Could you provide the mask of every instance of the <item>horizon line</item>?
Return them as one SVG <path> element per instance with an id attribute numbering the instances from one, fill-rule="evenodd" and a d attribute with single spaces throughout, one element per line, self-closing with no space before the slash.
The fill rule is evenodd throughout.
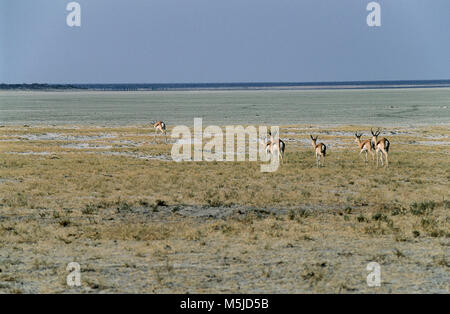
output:
<path id="1" fill-rule="evenodd" d="M 128 82 L 114 83 L 110 82 L 84 83 L 54 83 L 45 82 L 41 83 L 37 82 L 29 83 L 0 83 L 0 85 L 79 85 L 77 86 L 84 85 L 220 85 L 254 84 L 275 84 L 279 85 L 288 84 L 290 85 L 295 84 L 309 85 L 316 84 L 338 84 L 361 83 L 395 83 L 418 82 L 450 82 L 450 77 L 445 79 L 400 79 L 388 80 L 390 79 L 382 80 L 359 80 L 337 81 L 238 81 L 216 82 L 156 82 L 150 83 L 148 82 L 144 83 Z"/>

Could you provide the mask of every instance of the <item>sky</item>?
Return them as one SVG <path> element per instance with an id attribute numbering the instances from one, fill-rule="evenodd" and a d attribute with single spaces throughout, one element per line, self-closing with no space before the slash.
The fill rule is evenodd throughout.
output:
<path id="1" fill-rule="evenodd" d="M 124 0 L 77 0 L 81 7 L 81 27 L 68 27 L 66 5 L 72 0 L 0 0 L 0 83 L 171 83 L 218 82 L 299 82 L 450 79 L 450 0 L 378 0 L 381 7 L 381 27 L 369 27 L 366 22 L 368 0 Z"/>

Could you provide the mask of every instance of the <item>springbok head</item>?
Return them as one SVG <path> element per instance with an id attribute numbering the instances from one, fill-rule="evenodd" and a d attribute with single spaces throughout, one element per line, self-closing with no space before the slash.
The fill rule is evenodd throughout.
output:
<path id="1" fill-rule="evenodd" d="M 380 133 L 380 129 L 378 128 L 376 132 L 373 132 L 373 130 L 371 127 L 371 134 L 375 137 L 377 137 Z"/>
<path id="2" fill-rule="evenodd" d="M 377 138 L 380 133 L 380 129 L 378 127 L 377 131 L 374 132 L 372 128 L 371 129 L 372 138 L 371 142 L 372 144 L 376 144 L 377 142 Z"/>
<path id="3" fill-rule="evenodd" d="M 358 135 L 358 132 L 355 132 L 355 142 L 358 143 L 360 141 L 361 137 L 363 134 L 364 133 L 359 133 Z"/>

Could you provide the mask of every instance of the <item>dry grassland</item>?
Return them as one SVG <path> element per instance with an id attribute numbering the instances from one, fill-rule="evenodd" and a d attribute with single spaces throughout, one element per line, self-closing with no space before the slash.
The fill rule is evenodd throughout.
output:
<path id="1" fill-rule="evenodd" d="M 287 144 L 286 160 L 276 173 L 261 173 L 259 162 L 174 162 L 170 160 L 171 144 L 165 144 L 161 136 L 153 143 L 153 130 L 147 126 L 113 127 L 50 126 L 17 127 L 0 127 L 0 291 L 8 293 L 87 292 L 218 293 L 377 292 L 408 292 L 449 293 L 450 240 L 450 132 L 447 127 L 397 128 L 382 133 L 391 140 L 390 168 L 376 168 L 371 160 L 367 166 L 359 155 L 353 134 L 356 130 L 368 133 L 368 126 L 341 126 L 325 130 L 312 126 L 282 126 L 281 133 Z M 319 139 L 329 146 L 325 168 L 316 168 L 309 133 L 319 135 Z M 66 285 L 66 265 L 73 260 L 81 264 L 83 286 L 73 289 Z M 367 287 L 367 263 L 377 261 L 382 267 L 382 287 Z"/>

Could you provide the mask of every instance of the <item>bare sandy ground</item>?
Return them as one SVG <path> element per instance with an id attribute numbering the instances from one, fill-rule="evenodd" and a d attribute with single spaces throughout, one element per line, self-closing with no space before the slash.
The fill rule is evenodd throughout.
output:
<path id="1" fill-rule="evenodd" d="M 69 293 L 73 292 L 128 293 L 318 293 L 449 293 L 449 238 L 414 238 L 397 241 L 390 235 L 362 235 L 355 237 L 354 232 L 345 232 L 355 224 L 373 224 L 357 222 L 358 208 L 346 222 L 340 209 L 323 211 L 317 207 L 311 217 L 301 210 L 294 214 L 288 209 L 260 209 L 239 207 L 173 206 L 127 208 L 123 213 L 117 208 L 105 209 L 100 214 L 76 216 L 64 220 L 46 212 L 27 211 L 20 215 L 0 216 L 1 227 L 9 226 L 3 237 L 16 237 L 15 245 L 2 246 L 0 257 L 0 291 L 8 293 Z M 67 264 L 74 261 L 80 264 L 82 287 L 70 287 L 66 285 Z M 369 287 L 366 282 L 368 262 L 380 263 L 382 283 L 380 287 Z M 27 238 L 20 228 L 39 229 L 34 234 L 39 239 Z M 184 230 L 180 235 L 175 229 Z"/>

